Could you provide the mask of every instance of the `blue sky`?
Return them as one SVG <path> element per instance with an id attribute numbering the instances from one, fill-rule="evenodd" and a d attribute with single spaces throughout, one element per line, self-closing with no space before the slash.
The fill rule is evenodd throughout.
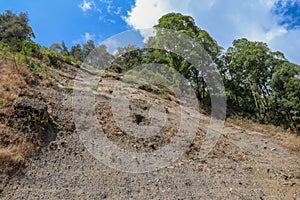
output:
<path id="1" fill-rule="evenodd" d="M 0 12 L 2 13 L 6 10 L 12 10 L 17 13 L 22 12 L 27 12 L 29 16 L 31 25 L 36 36 L 35 41 L 45 46 L 49 46 L 55 42 L 61 42 L 63 39 L 69 48 L 71 46 L 75 43 L 82 43 L 86 41 L 86 39 L 93 39 L 99 42 L 113 35 L 132 28 L 123 20 L 121 16 L 126 15 L 128 11 L 134 3 L 134 0 L 114 0 L 113 2 L 104 0 L 100 1 L 65 0 L 54 0 L 50 1 L 38 0 L 32 0 L 28 1 L 24 0 L 0 0 Z"/>
<path id="2" fill-rule="evenodd" d="M 50 1 L 40 0 L 0 0 L 0 13 L 8 9 L 17 12 L 27 12 L 36 37 L 35 41 L 45 46 L 49 46 L 55 42 L 61 42 L 63 39 L 69 48 L 76 43 L 84 43 L 87 39 L 91 39 L 95 40 L 97 44 L 118 33 L 135 28 L 149 28 L 156 24 L 158 19 L 164 14 L 171 12 L 179 12 L 193 17 L 199 27 L 206 30 L 216 39 L 219 44 L 225 48 L 229 47 L 234 39 L 245 37 L 251 40 L 266 42 L 270 46 L 273 51 L 278 50 L 284 53 L 288 59 L 300 65 L 300 0 L 201 0 L 54 0 Z"/>

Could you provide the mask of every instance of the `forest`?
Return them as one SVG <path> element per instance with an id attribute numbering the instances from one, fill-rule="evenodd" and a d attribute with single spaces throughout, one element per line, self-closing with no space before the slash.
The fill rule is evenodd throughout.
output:
<path id="1" fill-rule="evenodd" d="M 192 17 L 183 15 L 179 13 L 170 13 L 161 17 L 154 28 L 159 29 L 171 29 L 188 36 L 200 44 L 209 55 L 216 65 L 221 75 L 226 90 L 227 108 L 227 116 L 239 116 L 245 118 L 264 124 L 271 124 L 288 129 L 295 133 L 300 134 L 300 69 L 299 65 L 292 63 L 284 57 L 284 53 L 277 51 L 272 51 L 266 43 L 255 41 L 250 41 L 246 38 L 242 38 L 234 40 L 229 48 L 225 49 L 217 43 L 215 39 L 211 37 L 209 33 L 196 25 Z M 26 64 L 30 70 L 45 70 L 46 65 L 42 65 L 35 60 L 46 62 L 51 66 L 62 67 L 59 62 L 62 60 L 78 67 L 83 63 L 85 59 L 96 46 L 95 42 L 90 40 L 83 44 L 77 44 L 69 48 L 65 45 L 64 41 L 55 43 L 48 47 L 43 47 L 34 41 L 35 35 L 32 28 L 29 24 L 29 16 L 25 13 L 16 14 L 11 11 L 7 11 L 0 15 L 0 55 L 4 61 L 11 58 L 16 62 L 20 62 Z M 201 106 L 209 111 L 210 103 L 210 95 L 202 72 L 190 63 L 174 53 L 157 49 L 139 48 L 132 45 L 118 49 L 118 51 L 115 55 L 111 55 L 107 50 L 105 45 L 96 48 L 101 50 L 101 54 L 107 56 L 107 59 L 112 59 L 125 69 L 123 73 L 140 65 L 154 62 L 164 64 L 177 71 L 187 79 L 193 88 Z M 148 41 L 156 43 L 163 42 L 163 33 L 161 39 L 155 38 Z"/>

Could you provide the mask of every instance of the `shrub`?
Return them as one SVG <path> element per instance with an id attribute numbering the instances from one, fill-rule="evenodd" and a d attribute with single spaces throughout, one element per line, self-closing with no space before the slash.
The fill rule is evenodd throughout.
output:
<path id="1" fill-rule="evenodd" d="M 22 42 L 22 49 L 21 53 L 27 56 L 36 57 L 34 58 L 42 59 L 43 56 L 41 52 L 41 49 L 40 45 L 39 45 L 34 42 L 29 40 L 26 40 Z"/>
<path id="2" fill-rule="evenodd" d="M 47 51 L 46 50 L 46 54 L 49 60 L 49 65 L 51 65 L 55 67 L 60 67 L 58 60 L 59 62 L 60 58 L 60 55 L 59 57 L 58 53 L 51 49 Z"/>

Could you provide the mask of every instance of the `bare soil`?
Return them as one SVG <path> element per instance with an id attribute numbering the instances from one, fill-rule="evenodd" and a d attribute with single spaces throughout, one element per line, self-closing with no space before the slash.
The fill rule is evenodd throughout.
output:
<path id="1" fill-rule="evenodd" d="M 67 65 L 63 70 L 51 69 L 49 79 L 55 79 L 55 84 L 50 87 L 37 87 L 33 90 L 47 106 L 49 114 L 54 117 L 56 125 L 56 138 L 46 146 L 42 147 L 40 151 L 26 161 L 25 166 L 21 166 L 13 173 L 2 177 L 0 188 L 0 198 L 9 200 L 16 199 L 170 199 L 259 199 L 273 200 L 286 199 L 300 199 L 300 152 L 296 149 L 300 139 L 292 135 L 279 137 L 275 129 L 253 129 L 257 125 L 253 124 L 246 126 L 234 120 L 228 120 L 216 145 L 205 158 L 200 158 L 199 153 L 210 117 L 202 113 L 199 129 L 194 140 L 184 154 L 175 162 L 169 166 L 153 172 L 137 174 L 121 172 L 106 166 L 93 157 L 83 144 L 76 129 L 74 122 L 72 109 L 73 84 L 77 69 Z M 148 108 L 154 104 L 159 104 L 168 113 L 167 122 L 159 135 L 146 139 L 136 138 L 127 134 L 116 124 L 110 103 L 114 90 L 113 86 L 116 81 L 122 81 L 122 75 L 109 73 L 101 80 L 95 89 L 96 99 L 96 111 L 99 124 L 104 130 L 106 136 L 116 144 L 131 151 L 142 152 L 153 152 L 169 143 L 178 129 L 178 118 L 181 114 L 175 99 L 169 92 L 170 97 L 155 94 L 139 89 L 131 96 L 132 114 L 126 119 L 139 125 L 146 125 L 150 123 L 147 114 Z M 291 146 L 291 136 L 294 141 L 294 150 Z M 280 134 L 290 134 L 285 131 Z"/>

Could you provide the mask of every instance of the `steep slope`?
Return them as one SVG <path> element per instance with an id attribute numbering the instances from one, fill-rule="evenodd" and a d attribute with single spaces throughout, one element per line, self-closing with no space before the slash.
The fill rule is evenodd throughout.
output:
<path id="1" fill-rule="evenodd" d="M 1 199 L 300 199 L 300 154 L 296 148 L 293 150 L 286 147 L 267 131 L 254 131 L 249 128 L 245 129 L 233 121 L 227 122 L 218 142 L 206 158 L 200 159 L 198 155 L 210 118 L 204 114 L 200 114 L 200 124 L 195 139 L 181 157 L 169 166 L 152 172 L 136 174 L 121 172 L 106 166 L 97 160 L 86 148 L 74 123 L 72 102 L 73 90 L 79 90 L 83 88 L 73 88 L 78 69 L 68 65 L 63 68 L 57 69 L 53 68 L 49 69 L 49 79 L 55 83 L 52 87 L 39 87 L 31 88 L 35 94 L 31 98 L 38 98 L 48 106 L 48 113 L 54 117 L 56 126 L 55 140 L 41 148 L 40 152 L 28 160 L 25 167 L 19 168 L 18 173 L 9 174 L 2 183 Z M 166 90 L 150 85 L 151 90 L 139 86 L 131 96 L 131 115 L 125 119 L 139 125 L 149 125 L 148 108 L 157 103 L 168 115 L 161 134 L 153 137 L 149 140 L 137 138 L 130 136 L 117 125 L 111 105 L 111 101 L 115 93 L 123 89 L 115 87 L 115 83 L 122 82 L 126 84 L 134 84 L 124 81 L 123 75 L 106 72 L 96 87 L 90 86 L 96 96 L 96 104 L 95 108 L 99 124 L 103 129 L 106 136 L 117 145 L 134 152 L 154 152 L 169 143 L 178 127 L 180 112 L 176 98 Z M 292 136 L 296 143 L 299 139 Z M 189 120 L 193 120 L 192 113 Z M 126 87 L 129 92 L 131 87 Z"/>

